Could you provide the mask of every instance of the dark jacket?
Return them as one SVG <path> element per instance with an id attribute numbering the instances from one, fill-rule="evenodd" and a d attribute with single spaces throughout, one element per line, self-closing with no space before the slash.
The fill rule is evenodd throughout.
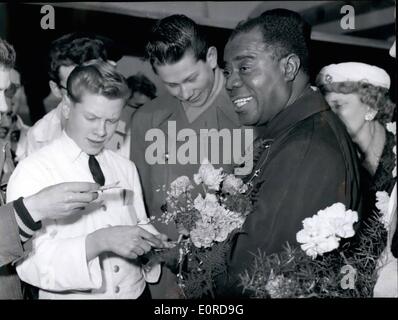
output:
<path id="1" fill-rule="evenodd" d="M 10 203 L 0 207 L 0 299 L 22 299 L 21 284 L 15 269 L 10 263 L 23 256 L 24 250 L 22 246 L 12 203 Z"/>
<path id="2" fill-rule="evenodd" d="M 237 296 L 242 295 L 239 276 L 253 265 L 253 253 L 257 254 L 259 249 L 267 254 L 279 252 L 287 242 L 297 246 L 296 233 L 303 227 L 302 222 L 306 217 L 311 217 L 319 211 L 337 202 L 345 204 L 347 209 L 357 210 L 361 215 L 361 201 L 358 160 L 354 146 L 343 124 L 331 110 L 320 93 L 309 87 L 300 99 L 280 113 L 263 128 L 259 128 L 263 139 L 270 139 L 268 148 L 265 148 L 255 167 L 261 170 L 254 183 L 260 185 L 254 211 L 247 218 L 243 226 L 243 233 L 238 236 L 229 261 L 228 277 L 219 281 L 219 296 Z"/>

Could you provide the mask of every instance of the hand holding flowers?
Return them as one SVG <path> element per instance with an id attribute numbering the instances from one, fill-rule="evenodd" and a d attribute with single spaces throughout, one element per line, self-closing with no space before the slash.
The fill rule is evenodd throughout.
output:
<path id="1" fill-rule="evenodd" d="M 181 176 L 172 182 L 167 192 L 165 210 L 160 220 L 164 223 L 175 223 L 180 236 L 177 247 L 168 252 L 164 252 L 164 255 L 169 255 L 165 260 L 173 260 L 178 254 L 178 274 L 179 284 L 188 298 L 198 298 L 208 294 L 213 295 L 214 283 L 215 276 L 221 272 L 225 271 L 226 265 L 226 255 L 229 249 L 231 236 L 241 228 L 247 215 L 251 210 L 250 191 L 243 181 L 231 174 L 224 174 L 222 168 L 216 169 L 205 159 L 201 165 L 197 174 L 193 175 L 193 182 L 186 176 Z M 174 258 L 170 259 L 170 253 Z"/>

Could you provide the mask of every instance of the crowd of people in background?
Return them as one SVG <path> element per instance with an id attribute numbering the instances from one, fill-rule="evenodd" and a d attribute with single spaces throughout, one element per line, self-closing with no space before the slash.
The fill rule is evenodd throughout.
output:
<path id="1" fill-rule="evenodd" d="M 217 297 L 243 297 L 239 275 L 253 263 L 253 253 L 260 249 L 268 253 L 279 252 L 286 241 L 294 243 L 303 219 L 338 201 L 359 214 L 361 224 L 368 223 L 376 210 L 377 192 L 383 191 L 390 195 L 392 213 L 384 250 L 388 258 L 388 268 L 381 269 L 377 295 L 398 297 L 398 246 L 396 202 L 396 138 L 392 124 L 396 119 L 396 107 L 389 97 L 390 75 L 380 67 L 351 61 L 326 66 L 320 70 L 315 83 L 310 83 L 309 69 L 311 64 L 309 48 L 311 28 L 298 13 L 284 9 L 274 9 L 242 22 L 233 30 L 224 49 L 224 67 L 218 66 L 217 44 L 210 43 L 202 29 L 186 15 L 173 15 L 157 21 L 151 31 L 145 50 L 145 57 L 165 87 L 166 93 L 158 96 L 156 86 L 141 72 L 126 78 L 117 71 L 117 62 L 110 59 L 102 39 L 75 33 L 65 35 L 51 42 L 49 53 L 49 85 L 51 96 L 45 103 L 52 106 L 44 117 L 30 127 L 27 102 L 20 75 L 14 65 L 18 54 L 8 42 L 0 38 L 0 159 L 1 181 L 0 236 L 0 299 L 38 298 L 43 299 L 158 299 L 182 298 L 173 268 L 166 263 L 145 269 L 139 257 L 156 248 L 171 248 L 178 237 L 177 226 L 158 223 L 167 194 L 164 188 L 181 176 L 191 176 L 198 171 L 200 163 L 169 163 L 170 154 L 185 144 L 186 140 L 169 141 L 169 122 L 175 122 L 177 131 L 190 128 L 197 137 L 202 129 L 233 130 L 254 129 L 253 151 L 255 155 L 253 171 L 245 178 L 254 184 L 257 194 L 254 210 L 247 218 L 229 254 L 228 271 L 217 282 Z M 146 152 L 152 143 L 146 135 L 153 128 L 163 132 L 167 142 L 159 163 L 147 163 Z M 230 174 L 239 164 L 226 162 L 223 155 L 214 166 Z M 395 44 L 390 53 L 395 58 Z"/>

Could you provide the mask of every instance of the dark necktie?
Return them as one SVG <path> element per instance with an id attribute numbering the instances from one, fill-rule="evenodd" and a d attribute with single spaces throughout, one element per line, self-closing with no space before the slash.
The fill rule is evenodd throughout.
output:
<path id="1" fill-rule="evenodd" d="M 93 177 L 94 181 L 100 185 L 101 186 L 103 186 L 105 183 L 105 178 L 102 171 L 100 166 L 97 160 L 94 155 L 89 155 L 89 167 Z"/>

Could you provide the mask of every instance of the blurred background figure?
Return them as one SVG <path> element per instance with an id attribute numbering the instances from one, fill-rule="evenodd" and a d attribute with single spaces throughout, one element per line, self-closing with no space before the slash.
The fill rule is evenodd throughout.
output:
<path id="1" fill-rule="evenodd" d="M 316 83 L 324 95 L 331 108 L 339 117 L 345 125 L 353 141 L 357 145 L 363 170 L 361 179 L 364 193 L 364 201 L 365 223 L 374 216 L 374 212 L 378 212 L 375 206 L 377 191 L 385 191 L 390 194 L 396 181 L 396 175 L 392 175 L 395 165 L 395 155 L 393 151 L 396 142 L 394 134 L 387 130 L 387 124 L 392 121 L 395 105 L 390 99 L 389 92 L 391 81 L 386 71 L 378 67 L 358 62 L 345 62 L 347 63 L 334 64 L 324 67 L 317 76 Z"/>
<path id="2" fill-rule="evenodd" d="M 116 133 L 108 143 L 107 148 L 114 150 L 126 158 L 130 159 L 131 126 L 132 122 L 132 118 L 135 112 L 136 111 L 149 101 L 153 100 L 157 95 L 157 89 L 154 83 L 142 73 L 138 73 L 127 78 L 127 83 L 131 91 L 131 96 L 122 112 L 116 132 Z"/>
<path id="3" fill-rule="evenodd" d="M 15 164 L 21 160 L 26 148 L 26 137 L 29 127 L 24 123 L 30 123 L 29 108 L 27 105 L 27 101 L 24 89 L 21 83 L 21 78 L 19 72 L 13 68 L 10 72 L 10 85 L 4 92 L 7 105 L 8 111 L 2 113 L 0 121 L 0 138 L 4 141 L 8 141 L 10 144 L 12 157 Z"/>
<path id="4" fill-rule="evenodd" d="M 27 98 L 25 92 L 24 87 L 21 80 L 21 75 L 16 69 L 12 69 L 10 73 L 10 77 L 11 83 L 6 96 L 7 102 L 9 106 L 9 110 L 18 115 L 25 125 L 30 126 L 31 124 L 29 107 L 27 103 Z"/>
<path id="5" fill-rule="evenodd" d="M 150 80 L 142 73 L 138 73 L 135 75 L 133 75 L 127 78 L 127 82 L 129 87 L 131 91 L 131 96 L 127 104 L 131 108 L 137 109 L 144 105 L 147 102 L 156 98 L 157 94 L 157 90 L 155 84 Z"/>

